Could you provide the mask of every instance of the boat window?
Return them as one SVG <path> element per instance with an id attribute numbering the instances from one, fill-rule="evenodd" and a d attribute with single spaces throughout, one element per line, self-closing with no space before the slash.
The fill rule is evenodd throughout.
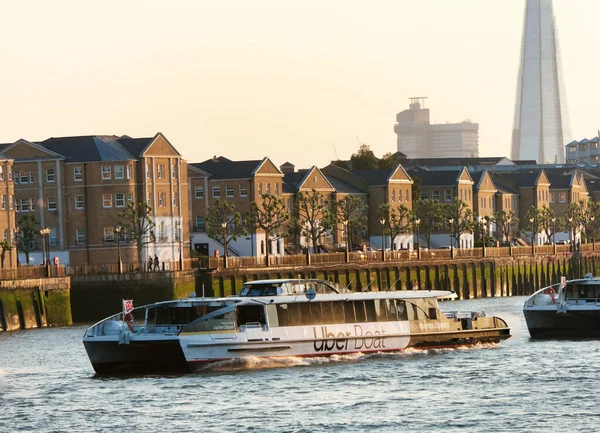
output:
<path id="1" fill-rule="evenodd" d="M 158 326 L 163 325 L 185 325 L 198 318 L 196 308 L 191 306 L 186 307 L 159 306 L 150 310 L 149 311 L 148 323 L 155 324 Z"/>
<path id="2" fill-rule="evenodd" d="M 333 302 L 331 303 L 333 312 L 333 323 L 339 323 L 337 324 L 343 323 L 345 322 L 344 303 L 344 302 L 339 301 L 337 302 Z"/>
<path id="3" fill-rule="evenodd" d="M 405 300 L 395 300 L 395 304 L 397 316 L 397 320 L 402 321 L 410 320 L 409 319 L 408 312 L 409 308 L 408 310 Z"/>
<path id="4" fill-rule="evenodd" d="M 429 319 L 434 320 L 438 319 L 437 318 L 437 310 L 435 308 L 431 308 L 431 307 L 427 310 L 429 310 Z"/>
<path id="5" fill-rule="evenodd" d="M 215 312 L 215 315 L 208 314 L 208 317 L 200 317 L 185 327 L 181 332 L 235 332 L 235 307 L 231 306 L 226 308 L 221 312 Z"/>
<path id="6" fill-rule="evenodd" d="M 244 325 L 248 323 L 259 323 L 265 325 L 266 323 L 265 318 L 264 305 L 238 305 L 237 308 L 237 322 L 239 326 Z"/>
<path id="7" fill-rule="evenodd" d="M 314 283 L 314 287 L 313 287 L 318 294 L 338 293 L 337 291 L 327 284 L 319 281 Z"/>
<path id="8" fill-rule="evenodd" d="M 323 320 L 322 307 L 322 303 L 318 302 L 314 303 L 309 303 L 307 304 L 309 308 L 310 312 L 310 324 L 322 324 L 327 322 Z"/>
<path id="9" fill-rule="evenodd" d="M 363 303 L 365 304 L 366 317 L 366 321 L 369 322 L 376 322 L 377 320 L 377 315 L 375 309 L 375 304 L 374 300 L 367 300 Z"/>
<path id="10" fill-rule="evenodd" d="M 354 304 L 352 301 L 345 301 L 343 302 L 344 306 L 344 323 L 355 323 L 355 319 Z"/>
<path id="11" fill-rule="evenodd" d="M 280 294 L 284 294 L 283 291 L 284 291 L 281 283 L 260 283 L 258 284 L 246 284 L 242 289 L 239 295 L 241 297 L 273 296 Z"/>

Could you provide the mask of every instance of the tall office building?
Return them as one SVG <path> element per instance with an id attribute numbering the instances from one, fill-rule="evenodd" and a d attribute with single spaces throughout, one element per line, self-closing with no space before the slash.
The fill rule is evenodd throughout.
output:
<path id="1" fill-rule="evenodd" d="M 394 128 L 397 138 L 397 150 L 412 158 L 474 157 L 478 157 L 478 124 L 467 121 L 459 123 L 431 124 L 429 109 L 424 108 L 425 97 L 411 97 L 409 109 L 398 113 L 396 117 L 397 122 Z"/>
<path id="2" fill-rule="evenodd" d="M 539 163 L 564 163 L 564 144 L 570 140 L 570 132 L 567 108 L 562 77 L 557 35 L 553 11 L 552 0 L 527 0 L 525 14 L 515 112 L 515 117 L 512 138 L 512 159 L 521 160 L 535 160 Z"/>

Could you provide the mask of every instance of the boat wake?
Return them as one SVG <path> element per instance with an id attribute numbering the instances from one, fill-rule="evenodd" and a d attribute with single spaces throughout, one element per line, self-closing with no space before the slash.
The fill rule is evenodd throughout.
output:
<path id="1" fill-rule="evenodd" d="M 343 355 L 334 355 L 327 357 L 293 357 L 295 356 L 266 358 L 254 357 L 247 357 L 217 362 L 208 364 L 201 369 L 196 371 L 197 373 L 216 372 L 227 372 L 261 370 L 266 369 L 287 368 L 301 366 L 313 366 L 337 363 L 350 363 L 362 361 L 363 359 L 382 358 L 406 358 L 414 356 L 425 356 L 433 354 L 446 352 L 480 350 L 500 347 L 499 343 L 478 343 L 474 345 L 467 345 L 444 348 L 408 348 L 400 351 L 388 352 L 360 353 L 362 352 Z"/>
<path id="2" fill-rule="evenodd" d="M 5 385 L 5 375 L 4 371 L 0 369 L 0 395 L 4 393 Z"/>

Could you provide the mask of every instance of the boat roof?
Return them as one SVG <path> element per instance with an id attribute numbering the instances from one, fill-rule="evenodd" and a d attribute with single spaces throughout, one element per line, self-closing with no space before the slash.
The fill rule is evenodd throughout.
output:
<path id="1" fill-rule="evenodd" d="M 151 304 L 136 307 L 136 309 L 171 304 L 180 304 L 179 307 L 187 306 L 187 304 L 235 304 L 239 303 L 246 304 L 260 304 L 264 305 L 273 304 L 301 303 L 310 302 L 327 302 L 345 300 L 349 301 L 356 300 L 389 299 L 404 299 L 408 300 L 421 299 L 454 299 L 458 296 L 452 291 L 430 290 L 412 290 L 408 291 L 403 290 L 399 291 L 359 292 L 336 293 L 326 294 L 317 294 L 313 300 L 309 300 L 304 294 L 290 295 L 257 296 L 255 297 L 248 296 L 210 297 L 192 297 L 175 300 L 163 301 Z"/>

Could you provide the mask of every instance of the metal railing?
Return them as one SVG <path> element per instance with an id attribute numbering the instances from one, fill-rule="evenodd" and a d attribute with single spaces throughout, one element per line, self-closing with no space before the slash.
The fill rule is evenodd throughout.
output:
<path id="1" fill-rule="evenodd" d="M 34 278 L 57 277 L 61 277 L 66 275 L 66 267 L 63 265 L 57 266 L 51 265 L 47 266 L 43 265 L 37 265 L 33 266 L 20 266 L 13 268 L 0 269 L 0 280 L 23 279 Z"/>

